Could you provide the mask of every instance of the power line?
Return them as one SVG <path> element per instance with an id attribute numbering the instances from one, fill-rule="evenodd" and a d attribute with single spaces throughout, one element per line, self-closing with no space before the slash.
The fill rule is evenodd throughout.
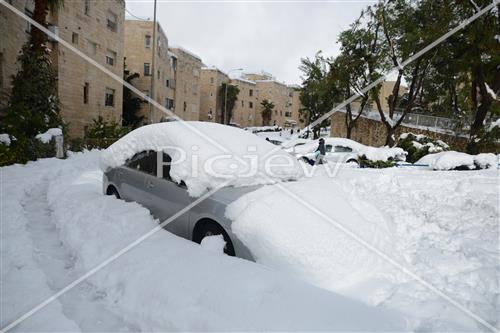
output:
<path id="1" fill-rule="evenodd" d="M 125 11 L 131 16 L 139 20 L 145 20 L 149 21 L 151 19 L 149 18 L 142 18 L 137 16 L 132 13 L 126 8 L 125 7 Z"/>

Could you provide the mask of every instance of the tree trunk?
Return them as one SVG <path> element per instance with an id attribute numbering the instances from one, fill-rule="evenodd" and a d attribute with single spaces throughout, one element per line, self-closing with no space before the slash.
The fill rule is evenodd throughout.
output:
<path id="1" fill-rule="evenodd" d="M 347 125 L 346 130 L 346 138 L 351 139 L 352 131 L 352 129 L 353 127 L 351 123 Z"/>
<path id="2" fill-rule="evenodd" d="M 35 21 L 44 27 L 47 27 L 46 18 L 47 14 L 48 0 L 35 0 L 35 6 L 33 14 L 33 20 Z M 32 25 L 31 32 L 32 46 L 35 51 L 42 51 L 47 41 L 47 37 L 45 33 L 36 27 Z"/>
<path id="3" fill-rule="evenodd" d="M 390 126 L 386 126 L 386 133 L 387 133 L 385 145 L 391 147 L 392 147 L 395 145 L 395 141 L 393 136 L 395 131 L 395 129 Z"/>

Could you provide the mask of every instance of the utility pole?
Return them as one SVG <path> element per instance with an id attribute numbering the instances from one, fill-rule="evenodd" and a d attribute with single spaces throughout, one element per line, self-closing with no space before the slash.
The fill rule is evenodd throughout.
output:
<path id="1" fill-rule="evenodd" d="M 157 4 L 157 0 L 154 0 L 154 4 L 153 27 L 153 33 L 152 37 L 153 41 L 152 51 L 151 74 L 150 96 L 154 101 L 155 99 L 154 94 L 155 72 L 155 61 L 157 41 L 156 40 L 156 28 L 157 24 L 156 22 Z M 155 113 L 154 106 L 151 102 L 149 105 L 150 109 L 149 115 L 150 121 L 150 123 L 154 123 L 154 117 Z"/>

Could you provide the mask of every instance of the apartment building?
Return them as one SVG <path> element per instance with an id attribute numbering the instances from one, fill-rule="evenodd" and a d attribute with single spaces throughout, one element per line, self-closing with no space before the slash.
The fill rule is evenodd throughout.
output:
<path id="1" fill-rule="evenodd" d="M 132 73 L 137 73 L 141 76 L 134 80 L 133 84 L 137 89 L 141 90 L 144 94 L 153 98 L 156 102 L 172 112 L 175 110 L 175 90 L 176 86 L 174 77 L 176 64 L 168 48 L 168 39 L 160 24 L 157 23 L 156 30 L 156 41 L 153 41 L 153 32 L 154 24 L 152 21 L 140 20 L 127 20 L 125 22 L 124 42 L 125 46 L 125 61 L 127 69 Z M 149 103 L 145 103 L 141 106 L 140 115 L 144 116 L 144 123 L 158 122 L 170 115 Z M 153 43 L 156 43 L 156 48 L 153 61 Z"/>
<path id="2" fill-rule="evenodd" d="M 122 85 L 105 73 L 50 37 L 48 46 L 52 51 L 52 60 L 58 75 L 58 96 L 60 100 L 62 118 L 67 123 L 70 137 L 82 137 L 94 118 L 101 116 L 106 120 L 120 122 L 122 111 Z M 123 77 L 123 66 L 124 42 L 123 44 L 125 5 L 124 0 L 97 1 L 93 0 L 69 0 L 57 13 L 50 13 L 48 18 L 49 29 L 61 38 L 114 74 Z M 24 43 L 28 40 L 31 26 L 28 22 L 3 6 L 0 6 L 0 27 L 3 34 L 0 52 L 0 99 L 4 101 L 11 90 L 11 78 L 17 71 L 16 58 Z M 29 16 L 33 14 L 34 4 L 32 0 L 12 0 L 8 2 L 22 12 Z"/>
<path id="3" fill-rule="evenodd" d="M 237 86 L 239 89 L 238 99 L 235 104 L 233 111 L 231 122 L 237 124 L 242 127 L 246 127 L 255 126 L 256 113 L 259 107 L 258 102 L 258 98 L 257 94 L 256 83 L 252 81 L 241 78 L 231 79 L 231 84 Z"/>
<path id="4" fill-rule="evenodd" d="M 184 120 L 196 121 L 200 119 L 200 109 L 201 93 L 200 80 L 202 68 L 202 62 L 201 58 L 189 51 L 181 47 L 172 47 L 170 49 L 173 67 L 174 77 L 175 94 L 174 98 L 175 102 L 175 106 L 174 111 L 177 116 Z"/>
<path id="5" fill-rule="evenodd" d="M 245 73 L 242 75 L 244 79 L 254 81 L 256 85 L 258 107 L 255 113 L 255 117 L 254 126 L 259 126 L 263 125 L 262 112 L 262 108 L 261 104 L 263 100 L 270 100 L 274 105 L 273 114 L 272 112 L 270 124 L 285 127 L 300 126 L 299 117 L 300 100 L 298 98 L 299 94 L 296 87 L 287 85 L 284 83 L 277 81 L 271 74 L 264 72 L 260 73 Z"/>
<path id="6" fill-rule="evenodd" d="M 200 120 L 220 123 L 222 119 L 222 102 L 218 95 L 219 90 L 223 83 L 227 83 L 230 82 L 229 76 L 216 67 L 201 67 L 200 86 Z"/>

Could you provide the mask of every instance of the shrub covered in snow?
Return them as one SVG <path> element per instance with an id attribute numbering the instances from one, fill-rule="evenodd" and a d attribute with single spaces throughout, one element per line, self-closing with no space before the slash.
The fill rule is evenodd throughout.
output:
<path id="1" fill-rule="evenodd" d="M 449 150 L 449 145 L 444 142 L 440 140 L 436 140 L 424 135 L 420 134 L 417 135 L 412 133 L 403 133 L 400 137 L 397 146 L 403 149 L 408 152 L 407 158 L 407 162 L 414 163 L 422 157 L 428 154 L 441 152 Z"/>
<path id="2" fill-rule="evenodd" d="M 380 168 L 385 168 L 394 166 L 395 163 L 399 161 L 405 161 L 406 159 L 407 152 L 402 149 L 398 147 L 391 148 L 386 146 L 384 147 L 374 147 L 366 146 L 359 150 L 358 154 L 360 165 L 361 167 Z"/>
<path id="3" fill-rule="evenodd" d="M 426 155 L 416 162 L 418 164 L 429 165 L 429 167 L 435 170 L 472 170 L 492 168 L 497 168 L 498 162 L 498 158 L 493 153 L 473 155 L 454 151 L 448 151 L 439 153 Z"/>

